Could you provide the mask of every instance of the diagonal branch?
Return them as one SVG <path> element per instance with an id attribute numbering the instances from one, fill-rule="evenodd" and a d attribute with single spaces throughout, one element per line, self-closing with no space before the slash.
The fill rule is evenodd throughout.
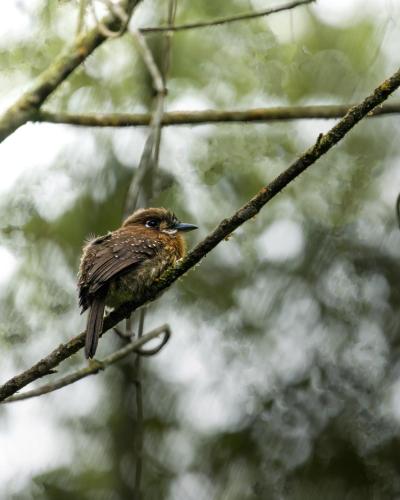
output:
<path id="1" fill-rule="evenodd" d="M 325 134 L 320 134 L 315 143 L 269 184 L 263 188 L 243 206 L 229 218 L 225 219 L 202 241 L 190 252 L 174 266 L 163 274 L 154 285 L 146 298 L 143 302 L 133 301 L 126 304 L 109 314 L 105 319 L 103 333 L 110 329 L 140 306 L 146 301 L 153 300 L 164 290 L 180 277 L 197 264 L 213 249 L 243 223 L 255 216 L 260 210 L 267 203 L 292 181 L 336 144 L 361 120 L 400 86 L 400 68 L 396 73 L 379 85 L 370 96 L 358 105 L 351 108 L 342 120 L 341 120 Z M 61 345 L 47 356 L 27 370 L 12 378 L 0 387 L 0 401 L 8 397 L 34 380 L 46 374 L 63 360 L 69 357 L 83 347 L 85 336 L 83 332 L 65 344 Z"/>
<path id="2" fill-rule="evenodd" d="M 245 110 L 215 110 L 193 111 L 181 111 L 165 112 L 162 119 L 162 126 L 179 125 L 197 125 L 219 123 L 265 122 L 294 120 L 301 119 L 334 119 L 343 117 L 354 104 L 340 105 L 285 106 L 264 108 L 256 108 Z M 152 115 L 147 113 L 76 114 L 54 113 L 42 110 L 34 116 L 33 121 L 94 127 L 117 127 L 146 126 L 150 124 Z M 400 102 L 393 102 L 379 107 L 368 113 L 368 117 L 373 117 L 400 113 Z"/>
<path id="3" fill-rule="evenodd" d="M 45 394 L 49 393 L 71 384 L 83 378 L 97 373 L 102 370 L 126 357 L 133 352 L 145 355 L 152 355 L 158 353 L 161 349 L 168 341 L 170 337 L 170 330 L 168 325 L 163 325 L 159 327 L 129 343 L 129 344 L 106 357 L 102 360 L 93 360 L 86 366 L 60 378 L 50 383 L 44 385 L 36 389 L 12 396 L 2 403 L 6 403 L 28 399 Z M 159 345 L 153 349 L 143 352 L 140 348 L 147 343 L 161 335 L 165 334 Z"/>
<path id="4" fill-rule="evenodd" d="M 289 3 L 259 11 L 254 11 L 232 16 L 218 18 L 210 21 L 202 21 L 179 25 L 173 25 L 157 27 L 153 27 L 141 28 L 140 31 L 144 34 L 168 31 L 173 31 L 177 32 L 191 29 L 202 28 L 212 26 L 221 25 L 229 23 L 257 18 L 292 9 L 304 5 L 312 3 L 317 0 L 297 0 Z"/>
<path id="5" fill-rule="evenodd" d="M 27 121 L 33 120 L 40 107 L 47 98 L 80 64 L 99 46 L 108 38 L 97 26 L 88 32 L 77 37 L 72 45 L 66 48 L 54 61 L 36 80 L 31 89 L 22 95 L 0 118 L 0 142 L 1 142 Z M 119 15 L 118 17 L 115 13 L 111 13 L 102 20 L 102 24 L 111 30 L 119 29 L 122 22 Z M 141 0 L 127 0 L 126 5 L 126 12 L 128 17 L 132 14 L 133 10 Z"/>

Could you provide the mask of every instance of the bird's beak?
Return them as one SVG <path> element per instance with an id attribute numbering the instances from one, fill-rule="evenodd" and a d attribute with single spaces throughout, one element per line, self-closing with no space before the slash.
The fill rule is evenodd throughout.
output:
<path id="1" fill-rule="evenodd" d="M 174 229 L 176 229 L 178 231 L 184 232 L 188 232 L 199 228 L 197 226 L 193 224 L 179 222 L 175 224 Z"/>

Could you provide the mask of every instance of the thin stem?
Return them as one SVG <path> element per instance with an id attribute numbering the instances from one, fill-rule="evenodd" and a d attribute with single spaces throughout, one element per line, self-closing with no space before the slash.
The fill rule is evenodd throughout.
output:
<path id="1" fill-rule="evenodd" d="M 217 110 L 164 112 L 161 122 L 161 126 L 184 125 L 199 125 L 217 123 L 266 123 L 276 121 L 282 121 L 312 119 L 335 119 L 343 117 L 355 104 L 346 104 L 344 105 L 323 105 L 258 108 L 243 110 Z M 54 113 L 46 111 L 41 111 L 35 116 L 34 121 L 93 127 L 117 127 L 148 126 L 153 115 L 144 113 L 130 114 L 125 113 L 99 114 L 72 114 Z M 377 107 L 368 114 L 368 118 L 400 113 L 400 102 L 394 102 Z"/>
<path id="2" fill-rule="evenodd" d="M 259 11 L 254 11 L 236 15 L 218 18 L 210 21 L 201 21 L 179 25 L 173 25 L 154 27 L 141 28 L 140 31 L 145 34 L 168 31 L 172 31 L 177 32 L 187 30 L 207 27 L 225 24 L 240 21 L 253 19 L 266 16 L 291 9 L 314 2 L 316 0 L 300 0 Z"/>
<path id="3" fill-rule="evenodd" d="M 153 81 L 154 89 L 157 93 L 164 93 L 165 90 L 162 75 L 156 63 L 155 62 L 152 54 L 150 48 L 149 48 L 145 39 L 141 33 L 137 31 L 132 31 L 132 36 L 135 42 L 139 52 L 151 76 Z"/>

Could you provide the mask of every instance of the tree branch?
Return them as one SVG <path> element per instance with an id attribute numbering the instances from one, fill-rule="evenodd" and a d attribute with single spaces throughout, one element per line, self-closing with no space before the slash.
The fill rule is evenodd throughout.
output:
<path id="1" fill-rule="evenodd" d="M 36 80 L 31 89 L 23 94 L 0 118 L 0 143 L 22 125 L 28 121 L 33 120 L 40 107 L 47 98 L 80 64 L 99 46 L 108 38 L 97 25 L 87 33 L 82 34 L 75 39 L 74 43 L 65 49 L 55 60 Z M 112 30 L 120 28 L 122 21 L 118 15 L 111 13 L 102 20 L 102 25 Z M 126 5 L 126 12 L 129 17 L 136 6 L 141 0 L 127 0 Z"/>
<path id="2" fill-rule="evenodd" d="M 361 120 L 400 86 L 400 68 L 396 73 L 377 87 L 374 92 L 361 103 L 351 108 L 345 116 L 332 128 L 325 134 L 319 135 L 316 143 L 305 152 L 269 184 L 263 188 L 241 208 L 229 218 L 225 219 L 202 241 L 190 252 L 157 280 L 142 302 L 132 301 L 112 312 L 104 319 L 103 333 L 113 327 L 120 321 L 128 316 L 137 308 L 147 301 L 154 300 L 159 294 L 190 269 L 200 262 L 202 258 L 206 255 L 243 223 L 255 216 L 260 210 L 267 203 L 300 174 L 334 146 Z M 81 349 L 84 344 L 85 333 L 82 333 L 65 344 L 61 345 L 47 356 L 27 370 L 12 378 L 0 387 L 0 402 L 34 380 L 46 374 L 62 361 Z"/>
<path id="3" fill-rule="evenodd" d="M 166 26 L 141 28 L 140 31 L 144 34 L 169 31 L 176 31 L 174 32 L 219 25 L 245 20 L 253 19 L 270 15 L 276 13 L 288 10 L 311 3 L 317 0 L 299 0 L 278 6 L 259 11 L 254 11 L 227 17 L 223 17 L 209 21 L 202 21 L 179 25 L 172 25 Z"/>
<path id="4" fill-rule="evenodd" d="M 161 121 L 162 126 L 179 125 L 197 125 L 215 123 L 260 122 L 283 121 L 302 119 L 334 119 L 343 117 L 354 105 L 348 104 L 346 105 L 323 105 L 258 108 L 243 110 L 217 110 L 165 112 Z M 94 127 L 116 127 L 147 126 L 151 123 L 152 114 L 142 113 L 133 114 L 123 113 L 99 114 L 76 114 L 54 113 L 42 110 L 37 113 L 31 121 Z M 368 113 L 368 117 L 373 117 L 400 113 L 400 102 L 382 105 Z"/>
<path id="5" fill-rule="evenodd" d="M 52 392 L 75 382 L 90 375 L 96 374 L 102 370 L 126 357 L 133 352 L 141 354 L 140 348 L 147 343 L 164 333 L 164 337 L 160 345 L 155 348 L 148 351 L 143 351 L 143 355 L 152 355 L 158 353 L 162 347 L 166 344 L 170 337 L 170 330 L 168 325 L 163 325 L 133 341 L 124 347 L 116 351 L 102 360 L 91 360 L 88 365 L 69 374 L 53 382 L 44 385 L 36 389 L 12 396 L 2 402 L 2 404 L 12 402 L 24 400 Z"/>

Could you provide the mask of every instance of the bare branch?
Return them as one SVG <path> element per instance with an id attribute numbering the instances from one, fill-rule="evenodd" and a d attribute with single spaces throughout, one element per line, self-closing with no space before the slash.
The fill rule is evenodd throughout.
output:
<path id="1" fill-rule="evenodd" d="M 149 48 L 145 39 L 141 33 L 137 31 L 132 31 L 132 35 L 136 45 L 145 64 L 152 78 L 154 86 L 154 90 L 158 93 L 164 93 L 165 91 L 163 80 L 161 73 L 158 68 L 155 62 L 151 51 Z"/>
<path id="2" fill-rule="evenodd" d="M 64 376 L 53 382 L 44 385 L 36 389 L 12 396 L 2 402 L 1 404 L 29 399 L 35 397 L 52 392 L 71 384 L 88 376 L 93 375 L 126 357 L 133 352 L 145 355 L 153 355 L 159 352 L 168 341 L 171 335 L 170 330 L 168 325 L 163 325 L 159 327 L 131 342 L 123 348 L 116 351 L 102 360 L 91 360 L 88 365 L 69 374 Z M 164 334 L 162 341 L 157 347 L 147 350 L 142 350 L 141 347 L 162 334 Z"/>
<path id="3" fill-rule="evenodd" d="M 164 290 L 180 277 L 197 264 L 212 250 L 242 224 L 253 217 L 275 196 L 292 181 L 334 146 L 361 120 L 385 100 L 400 86 L 400 68 L 396 73 L 379 85 L 370 96 L 358 105 L 352 107 L 344 117 L 322 137 L 319 135 L 317 142 L 304 153 L 270 183 L 262 189 L 242 207 L 229 218 L 225 219 L 202 241 L 190 252 L 157 280 L 142 302 L 132 301 L 112 312 L 104 319 L 103 333 L 112 328 L 120 321 L 128 316 L 136 309 L 146 302 L 153 300 Z M 61 362 L 83 347 L 85 334 L 81 333 L 66 344 L 62 344 L 47 356 L 27 370 L 12 378 L 0 387 L 0 401 L 10 396 L 34 380 L 46 374 Z"/>
<path id="4" fill-rule="evenodd" d="M 162 126 L 181 125 L 197 125 L 217 123 L 242 123 L 282 121 L 309 119 L 334 119 L 343 117 L 355 104 L 347 104 L 345 105 L 323 105 L 257 108 L 245 110 L 217 110 L 165 112 L 161 122 Z M 54 113 L 46 111 L 40 111 L 34 116 L 34 121 L 94 127 L 118 127 L 145 126 L 149 125 L 152 115 L 143 113 L 131 114 L 124 113 L 100 114 L 74 114 Z M 400 103 L 396 102 L 377 107 L 369 113 L 367 117 L 373 117 L 400 113 Z"/>
<path id="5" fill-rule="evenodd" d="M 254 11 L 227 17 L 223 17 L 209 21 L 202 21 L 179 25 L 170 25 L 166 26 L 141 28 L 140 31 L 145 34 L 168 31 L 172 31 L 177 32 L 192 29 L 201 28 L 225 24 L 240 21 L 253 19 L 292 9 L 304 5 L 312 3 L 317 0 L 300 0 L 285 4 L 260 11 Z"/>
<path id="6" fill-rule="evenodd" d="M 0 118 L 0 143 L 18 128 L 28 121 L 33 120 L 40 107 L 47 98 L 80 64 L 99 46 L 108 38 L 100 30 L 97 26 L 88 32 L 77 37 L 71 46 L 67 47 L 40 76 L 36 80 L 31 89 L 22 95 Z M 102 24 L 110 30 L 120 29 L 121 25 L 121 21 L 119 17 L 112 13 L 102 20 Z M 130 16 L 134 8 L 142 0 L 127 0 L 126 14 Z"/>

